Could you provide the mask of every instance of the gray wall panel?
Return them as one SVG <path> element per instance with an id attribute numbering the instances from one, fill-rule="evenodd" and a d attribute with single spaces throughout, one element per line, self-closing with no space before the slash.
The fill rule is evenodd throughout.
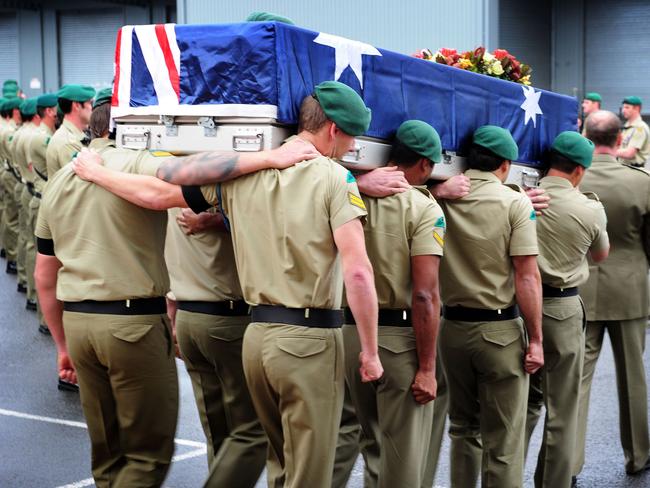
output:
<path id="1" fill-rule="evenodd" d="M 19 51 L 18 32 L 18 26 L 17 15 L 10 13 L 0 13 L 0 83 L 7 79 L 14 79 L 19 80 L 20 76 Z"/>
<path id="2" fill-rule="evenodd" d="M 489 17 L 497 0 L 439 0 L 435 1 L 413 0 L 406 2 L 396 2 L 392 0 L 331 0 L 327 3 L 301 2 L 286 0 L 240 0 L 236 2 L 225 0 L 178 0 L 177 8 L 179 22 L 194 23 L 219 23 L 242 22 L 251 11 L 270 11 L 289 17 L 299 25 L 312 30 L 325 32 L 367 42 L 375 46 L 407 54 L 411 54 L 421 48 L 437 49 L 441 47 L 452 47 L 461 50 L 467 50 L 490 41 L 490 34 L 486 28 L 484 19 Z"/>

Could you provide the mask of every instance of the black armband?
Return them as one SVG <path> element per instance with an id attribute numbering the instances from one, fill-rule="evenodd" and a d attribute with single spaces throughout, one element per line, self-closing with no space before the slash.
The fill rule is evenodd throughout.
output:
<path id="1" fill-rule="evenodd" d="M 45 239 L 37 237 L 37 249 L 38 253 L 45 255 L 51 256 L 55 256 L 54 245 L 54 241 L 51 239 Z"/>
<path id="2" fill-rule="evenodd" d="M 182 186 L 182 193 L 183 197 L 189 208 L 197 214 L 207 210 L 214 206 L 205 200 L 200 186 Z"/>

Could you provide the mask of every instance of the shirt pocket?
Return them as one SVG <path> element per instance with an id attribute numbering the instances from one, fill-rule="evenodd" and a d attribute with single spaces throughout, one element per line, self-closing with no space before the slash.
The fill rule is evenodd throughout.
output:
<path id="1" fill-rule="evenodd" d="M 395 354 L 400 354 L 411 351 L 416 350 L 416 341 L 414 337 L 401 335 L 379 335 L 378 340 L 378 346 L 383 349 Z"/>
<path id="2" fill-rule="evenodd" d="M 276 342 L 277 347 L 284 352 L 293 356 L 300 358 L 304 358 L 317 355 L 323 352 L 327 347 L 327 342 L 325 338 L 300 336 L 299 336 L 293 337 L 279 337 Z"/>
<path id="3" fill-rule="evenodd" d="M 543 316 L 549 317 L 558 321 L 562 321 L 574 316 L 582 310 L 582 306 L 579 300 L 561 303 L 557 301 L 543 305 Z"/>
<path id="4" fill-rule="evenodd" d="M 482 336 L 484 340 L 490 343 L 503 347 L 507 346 L 511 344 L 516 341 L 521 339 L 521 331 L 517 328 L 510 328 L 506 329 L 496 330 L 491 330 L 482 332 Z"/>

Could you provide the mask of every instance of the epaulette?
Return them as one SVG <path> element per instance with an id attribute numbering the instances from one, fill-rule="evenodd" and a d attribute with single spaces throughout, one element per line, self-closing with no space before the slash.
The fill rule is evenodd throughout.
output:
<path id="1" fill-rule="evenodd" d="M 169 152 L 160 150 L 149 150 L 150 154 L 155 157 L 169 157 L 173 156 L 173 154 Z"/>
<path id="2" fill-rule="evenodd" d="M 525 192 L 522 187 L 514 183 L 504 183 L 505 186 L 518 193 L 525 193 Z"/>
<path id="3" fill-rule="evenodd" d="M 596 193 L 587 191 L 588 192 L 582 192 L 588 199 L 600 202 L 598 195 Z"/>
<path id="4" fill-rule="evenodd" d="M 635 166 L 625 163 L 623 163 L 623 167 L 624 166 L 634 169 L 643 173 L 647 175 L 648 176 L 650 176 L 650 172 L 644 168 Z"/>
<path id="5" fill-rule="evenodd" d="M 429 190 L 426 186 L 413 186 L 411 187 L 415 189 L 418 191 L 428 198 L 431 199 L 433 199 L 433 197 Z"/>

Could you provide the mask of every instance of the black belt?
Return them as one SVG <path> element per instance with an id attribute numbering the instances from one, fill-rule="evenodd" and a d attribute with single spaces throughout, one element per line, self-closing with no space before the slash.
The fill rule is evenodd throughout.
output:
<path id="1" fill-rule="evenodd" d="M 27 182 L 26 184 L 28 191 L 31 195 L 40 199 L 41 197 L 41 193 L 37 191 L 36 190 L 34 184 L 30 182 Z"/>
<path id="2" fill-rule="evenodd" d="M 251 321 L 256 322 L 283 323 L 281 324 L 295 325 L 320 328 L 340 328 L 343 323 L 343 315 L 342 310 L 323 309 L 315 308 L 288 308 L 281 306 L 263 305 L 253 306 Z"/>
<path id="3" fill-rule="evenodd" d="M 412 327 L 412 323 L 411 310 L 405 309 L 379 309 L 378 314 L 378 326 L 410 327 Z M 345 323 L 355 325 L 356 323 L 352 311 L 348 308 L 344 309 Z"/>
<path id="4" fill-rule="evenodd" d="M 561 288 L 557 288 L 542 284 L 543 293 L 543 297 L 555 298 L 576 296 L 579 294 L 578 287 Z"/>
<path id="5" fill-rule="evenodd" d="M 86 300 L 78 302 L 64 302 L 63 307 L 65 311 L 93 314 L 124 315 L 153 315 L 166 313 L 166 301 L 164 297 L 155 297 L 153 298 L 148 298 L 112 301 L 104 301 Z"/>
<path id="6" fill-rule="evenodd" d="M 32 167 L 32 168 L 37 175 L 42 179 L 45 181 L 48 181 L 47 175 L 46 175 L 42 173 L 37 169 L 33 166 Z"/>
<path id="7" fill-rule="evenodd" d="M 443 315 L 446 319 L 459 321 L 474 322 L 481 322 L 498 321 L 511 320 L 519 317 L 519 311 L 518 306 L 514 305 L 505 309 L 495 310 L 471 308 L 460 306 L 447 306 L 443 307 Z"/>
<path id="8" fill-rule="evenodd" d="M 245 301 L 241 300 L 233 301 L 232 300 L 215 302 L 205 301 L 178 301 L 178 309 L 190 312 L 219 316 L 246 316 L 250 314 L 250 307 Z"/>
<path id="9" fill-rule="evenodd" d="M 21 177 L 11 165 L 9 164 L 8 166 L 9 170 L 13 176 L 17 179 L 17 181 L 22 183 L 22 179 Z"/>

